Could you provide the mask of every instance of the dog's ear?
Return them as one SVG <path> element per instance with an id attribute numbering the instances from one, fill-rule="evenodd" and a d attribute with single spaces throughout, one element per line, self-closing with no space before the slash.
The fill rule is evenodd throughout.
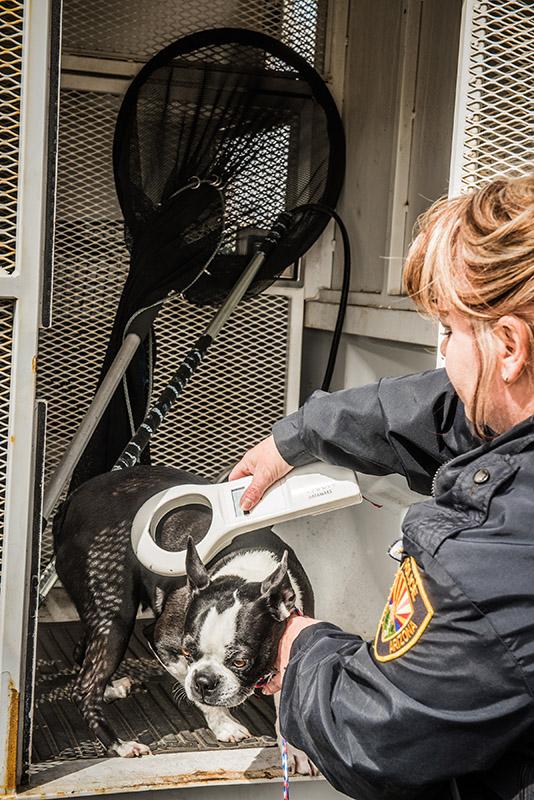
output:
<path id="1" fill-rule="evenodd" d="M 277 620 L 282 621 L 286 619 L 290 616 L 292 610 L 295 606 L 295 594 L 288 575 L 288 553 L 286 549 L 277 568 L 261 583 L 261 597 L 267 600 L 271 613 Z"/>
<path id="2" fill-rule="evenodd" d="M 210 581 L 208 573 L 198 554 L 195 545 L 191 536 L 189 536 L 187 544 L 186 565 L 186 571 L 188 580 L 188 584 L 190 591 L 200 591 L 208 586 Z"/>

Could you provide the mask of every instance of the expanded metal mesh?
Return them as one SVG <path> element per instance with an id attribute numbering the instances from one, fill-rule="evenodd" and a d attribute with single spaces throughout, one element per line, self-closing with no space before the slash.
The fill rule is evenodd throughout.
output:
<path id="1" fill-rule="evenodd" d="M 0 223 L 2 234 L 0 245 L 0 270 L 10 273 L 15 269 L 15 255 L 19 164 L 20 111 L 22 55 L 23 17 L 23 0 L 6 0 L 0 4 L 0 38 L 2 43 L 0 71 L 0 115 L 2 119 L 0 130 L 0 179 L 2 187 L 0 206 Z"/>
<path id="2" fill-rule="evenodd" d="M 124 246 L 122 218 L 115 196 L 111 155 L 114 126 L 121 99 L 116 93 L 64 88 L 60 98 L 59 149 L 54 264 L 53 327 L 41 333 L 39 359 L 39 394 L 48 400 L 45 481 L 49 478 L 92 398 L 116 307 L 128 268 L 128 254 Z M 185 398 L 151 446 L 153 461 L 179 466 L 212 477 L 236 459 L 244 448 L 267 433 L 272 421 L 284 413 L 290 303 L 285 297 L 263 296 L 242 305 L 189 388 Z M 144 61 L 169 42 L 198 29 L 233 25 L 261 31 L 284 41 L 322 70 L 326 24 L 326 0 L 198 0 L 193 3 L 178 3 L 173 0 L 115 0 L 63 0 L 63 52 L 72 55 Z M 158 360 L 153 389 L 158 392 L 206 321 L 210 311 L 195 308 L 174 297 L 157 320 Z M 261 200 L 267 218 L 269 201 L 286 181 L 284 172 L 289 156 L 287 131 L 281 129 L 277 142 L 269 141 L 261 165 L 265 190 L 261 198 L 250 198 L 244 190 L 228 198 L 227 215 L 232 218 L 234 229 L 248 224 L 247 205 Z M 52 556 L 50 533 L 46 532 L 42 548 L 43 564 Z"/>
<path id="3" fill-rule="evenodd" d="M 244 451 L 269 433 L 273 421 L 284 414 L 284 404 L 288 339 L 289 301 L 286 297 L 264 295 L 241 304 L 226 326 L 221 337 L 211 348 L 205 362 L 194 377 L 181 402 L 151 446 L 152 462 L 185 468 L 214 479 L 221 470 L 235 462 Z M 197 309 L 181 300 L 170 302 L 163 310 L 155 323 L 158 353 L 154 384 L 155 393 L 164 387 L 169 377 L 188 350 L 193 340 L 204 330 L 212 312 L 208 309 Z"/>
<path id="4" fill-rule="evenodd" d="M 48 400 L 45 481 L 50 477 L 92 398 L 129 260 L 123 241 L 123 226 L 113 184 L 111 157 L 112 138 L 120 97 L 114 94 L 65 89 L 61 94 L 54 265 L 53 327 L 41 332 L 39 359 L 39 394 Z M 182 403 L 162 428 L 152 447 L 153 462 L 171 464 L 212 477 L 236 459 L 245 447 L 267 434 L 272 421 L 283 414 L 286 382 L 286 355 L 288 343 L 289 302 L 285 297 L 263 296 L 240 306 L 185 395 Z M 198 309 L 175 297 L 157 319 L 158 362 L 154 380 L 154 392 L 160 390 L 211 315 L 209 309 Z M 47 563 L 53 553 L 49 531 L 42 542 L 43 563 Z M 262 168 L 273 169 L 272 159 Z M 240 200 L 233 199 L 237 215 Z"/>
<path id="5" fill-rule="evenodd" d="M 14 308 L 12 303 L 7 300 L 0 300 L 0 307 L 0 566 L 2 556 L 6 491 L 6 478 L 9 424 L 9 407 L 12 353 L 13 316 Z"/>
<path id="6" fill-rule="evenodd" d="M 0 205 L 0 272 L 11 273 L 15 270 L 15 263 L 18 197 L 21 83 L 22 73 L 23 6 L 22 0 L 7 0 L 0 4 L 0 36 L 2 43 L 2 54 L 0 68 L 0 115 L 2 119 L 0 130 L 0 181 L 2 187 Z M 8 439 L 13 317 L 14 306 L 10 301 L 0 299 L 0 565 L 3 545 Z"/>
<path id="7" fill-rule="evenodd" d="M 476 187 L 485 181 L 504 174 L 523 174 L 532 170 L 534 165 L 534 5 L 531 0 L 475 0 L 473 8 L 473 26 L 470 51 L 462 179 L 465 188 Z"/>
<path id="8" fill-rule="evenodd" d="M 114 126 L 120 100 L 116 95 L 69 91 L 62 92 L 59 134 L 54 263 L 53 326 L 40 334 L 38 385 L 39 395 L 48 401 L 45 483 L 75 432 L 93 396 L 121 289 L 127 273 L 129 257 L 124 246 L 123 227 L 115 196 L 112 173 L 111 150 Z M 45 561 L 52 555 L 48 539 L 43 548 Z"/>
<path id="9" fill-rule="evenodd" d="M 195 0 L 191 2 L 177 2 L 173 0 L 115 0 L 111 2 L 107 0 L 67 0 L 64 4 L 63 35 L 63 49 L 70 54 L 95 56 L 117 59 L 145 60 L 163 47 L 181 36 L 202 29 L 227 26 L 242 27 L 260 31 L 283 41 L 321 70 L 324 59 L 324 35 L 326 16 L 326 0 Z"/>

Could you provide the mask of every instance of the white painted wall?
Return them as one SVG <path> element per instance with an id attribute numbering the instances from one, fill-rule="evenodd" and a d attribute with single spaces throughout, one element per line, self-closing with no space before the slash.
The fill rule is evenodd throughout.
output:
<path id="1" fill-rule="evenodd" d="M 331 387 L 331 391 L 351 386 L 363 385 L 384 376 L 401 375 L 433 368 L 435 364 L 436 353 L 434 348 L 360 336 L 343 336 L 341 342 Z M 330 346 L 331 333 L 311 329 L 305 331 L 303 343 L 303 355 L 301 389 L 301 400 L 306 397 L 321 384 Z"/>

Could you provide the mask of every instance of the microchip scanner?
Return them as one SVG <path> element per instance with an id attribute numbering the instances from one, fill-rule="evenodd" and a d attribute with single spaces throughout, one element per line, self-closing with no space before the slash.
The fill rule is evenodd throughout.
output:
<path id="1" fill-rule="evenodd" d="M 159 523 L 170 511 L 192 504 L 200 504 L 211 508 L 213 516 L 209 530 L 196 546 L 202 561 L 207 562 L 240 534 L 305 516 L 311 516 L 346 507 L 361 502 L 362 498 L 355 475 L 350 469 L 319 463 L 314 463 L 294 469 L 270 488 L 252 511 L 244 513 L 240 505 L 240 499 L 251 481 L 250 477 L 218 484 L 189 484 L 172 487 L 154 495 L 145 502 L 134 517 L 131 533 L 132 547 L 139 561 L 149 570 L 164 576 L 186 575 L 185 562 L 186 551 L 169 551 L 159 547 L 153 537 Z"/>

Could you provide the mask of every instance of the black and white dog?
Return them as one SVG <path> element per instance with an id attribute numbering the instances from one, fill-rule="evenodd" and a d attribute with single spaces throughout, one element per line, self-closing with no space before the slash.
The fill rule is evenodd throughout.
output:
<path id="1" fill-rule="evenodd" d="M 130 542 L 130 528 L 136 512 L 152 494 L 182 483 L 207 483 L 194 475 L 168 467 L 140 467 L 104 474 L 88 481 L 70 496 L 53 523 L 57 571 L 84 624 L 85 634 L 75 653 L 81 667 L 73 696 L 88 724 L 111 754 L 128 757 L 150 754 L 149 748 L 136 741 L 120 741 L 104 717 L 103 702 L 126 696 L 130 682 L 111 680 L 125 653 L 140 603 L 153 609 L 156 618 L 149 637 L 156 656 L 169 673 L 183 685 L 187 697 L 200 708 L 217 739 L 235 743 L 252 735 L 232 716 L 228 709 L 238 705 L 252 695 L 257 684 L 272 670 L 285 621 L 295 606 L 313 615 L 313 594 L 309 580 L 294 553 L 268 528 L 240 536 L 204 567 L 193 544 L 204 536 L 210 523 L 209 510 L 202 506 L 187 506 L 170 513 L 159 525 L 157 540 L 167 550 L 187 550 L 187 578 L 163 578 L 148 571 L 135 559 Z M 292 749 L 289 756 L 295 770 L 304 774 L 316 771 L 304 755 Z"/>

